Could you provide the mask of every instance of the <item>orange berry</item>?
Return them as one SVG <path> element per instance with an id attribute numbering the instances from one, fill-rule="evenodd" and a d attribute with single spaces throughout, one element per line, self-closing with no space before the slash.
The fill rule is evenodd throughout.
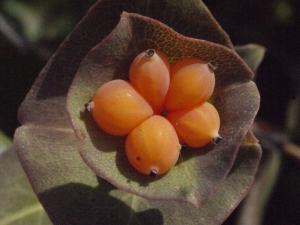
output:
<path id="1" fill-rule="evenodd" d="M 128 160 L 135 169 L 144 174 L 152 176 L 156 176 L 165 173 L 171 169 L 176 163 L 178 159 L 180 151 L 181 146 L 179 143 L 178 137 L 174 128 L 167 119 L 163 117 L 158 115 L 154 115 L 147 119 L 134 129 L 127 137 L 125 145 L 125 149 Z"/>
<path id="2" fill-rule="evenodd" d="M 92 111 L 92 115 L 98 125 L 105 131 L 110 134 L 118 136 L 126 135 L 131 131 L 138 125 L 153 114 L 153 110 L 143 97 L 137 92 L 129 82 L 122 80 L 113 80 L 108 82 L 103 85 L 96 91 L 94 95 L 91 103 L 89 103 L 89 107 Z"/>
<path id="3" fill-rule="evenodd" d="M 171 123 L 174 127 L 178 135 L 188 146 L 195 148 L 202 147 L 212 142 L 216 143 L 221 139 L 218 133 L 220 126 L 220 119 L 217 109 L 211 104 L 207 102 L 199 106 L 193 108 L 173 111 L 168 112 L 166 117 Z"/>
<path id="4" fill-rule="evenodd" d="M 164 109 L 168 111 L 173 110 L 183 109 L 196 106 L 203 103 L 209 99 L 213 92 L 215 85 L 215 78 L 214 73 L 209 65 L 201 60 L 196 61 L 195 59 L 187 59 L 180 59 L 171 66 L 171 71 L 174 71 L 174 74 L 171 74 L 171 77 L 169 89 L 165 99 Z"/>
<path id="5" fill-rule="evenodd" d="M 184 58 L 180 59 L 176 61 L 171 65 L 170 70 L 170 75 L 172 76 L 181 69 L 186 66 L 193 64 L 206 64 L 206 62 L 200 59 L 196 58 Z"/>
<path id="6" fill-rule="evenodd" d="M 170 64 L 167 57 L 161 52 L 157 50 L 148 49 L 137 56 L 133 61 L 130 67 L 129 74 L 129 79 L 132 84 L 138 91 L 149 103 L 154 109 L 155 113 L 159 114 L 163 109 L 164 99 L 168 90 L 170 81 Z"/>

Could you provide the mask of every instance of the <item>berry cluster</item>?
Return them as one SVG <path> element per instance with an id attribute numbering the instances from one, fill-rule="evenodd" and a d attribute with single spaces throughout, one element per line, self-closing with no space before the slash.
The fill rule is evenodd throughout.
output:
<path id="1" fill-rule="evenodd" d="M 93 117 L 98 125 L 109 134 L 119 136 L 127 135 L 125 146 L 126 155 L 131 165 L 141 173 L 153 176 L 165 173 L 175 165 L 179 157 L 182 143 L 194 148 L 202 147 L 219 139 L 220 117 L 214 106 L 207 101 L 214 91 L 215 79 L 213 68 L 207 63 L 197 58 L 186 58 L 178 60 L 171 65 L 165 54 L 157 50 L 149 49 L 137 56 L 130 65 L 129 76 L 130 82 L 123 80 L 113 80 L 106 83 L 97 90 L 88 106 L 91 110 Z"/>

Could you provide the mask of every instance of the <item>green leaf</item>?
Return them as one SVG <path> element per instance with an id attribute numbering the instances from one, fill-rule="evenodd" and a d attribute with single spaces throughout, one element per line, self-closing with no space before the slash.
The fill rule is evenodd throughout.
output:
<path id="1" fill-rule="evenodd" d="M 220 45 L 209 42 L 184 37 L 158 21 L 135 14 L 123 13 L 120 22 L 108 38 L 93 48 L 83 60 L 70 89 L 68 101 L 68 110 L 77 134 L 82 140 L 79 145 L 81 154 L 85 161 L 97 175 L 109 181 L 119 188 L 148 198 L 173 199 L 190 202 L 198 207 L 203 204 L 229 172 L 242 139 L 250 128 L 259 106 L 259 95 L 256 87 L 251 81 L 253 74 L 241 59 L 229 49 Z M 214 103 L 221 117 L 221 125 L 220 134 L 223 138 L 222 142 L 213 149 L 193 149 L 182 151 L 182 160 L 165 176 L 154 179 L 144 176 L 133 169 L 128 162 L 124 152 L 124 139 L 108 135 L 99 129 L 89 113 L 85 111 L 85 106 L 90 100 L 97 89 L 104 83 L 111 79 L 128 79 L 129 64 L 138 53 L 151 48 L 157 49 L 163 52 L 171 59 L 190 57 L 196 57 L 208 61 L 212 61 L 219 66 L 215 71 L 216 83 L 214 95 Z"/>
<path id="2" fill-rule="evenodd" d="M 176 201 L 148 200 L 116 188 L 105 180 L 98 177 L 88 168 L 79 155 L 76 144 L 70 145 L 65 143 L 76 143 L 76 139 L 72 132 L 64 130 L 55 130 L 38 127 L 23 126 L 17 130 L 16 136 L 17 140 L 16 144 L 20 145 L 19 155 L 26 164 L 22 164 L 28 176 L 36 179 L 30 179 L 39 199 L 44 206 L 54 224 L 127 224 L 131 225 L 142 224 L 155 224 L 159 225 L 166 224 L 179 225 L 183 224 L 191 225 L 199 223 L 208 225 L 213 224 L 221 224 L 248 192 L 256 172 L 261 153 L 260 145 L 254 144 L 241 146 L 231 171 L 212 196 L 200 210 L 189 204 Z M 35 150 L 29 147 L 36 146 Z M 37 139 L 40 145 L 36 145 Z"/>
<path id="3" fill-rule="evenodd" d="M 15 225 L 20 224 L 25 225 L 29 225 L 33 224 L 38 225 L 43 225 L 52 224 L 49 219 L 42 206 L 38 200 L 29 183 L 27 177 L 22 168 L 17 155 L 14 147 L 8 149 L 0 155 L 0 180 L 1 178 L 0 187 L 0 225 Z"/>
<path id="4" fill-rule="evenodd" d="M 258 106 L 256 85 L 250 81 L 253 75 L 244 62 L 234 53 L 230 53 L 232 46 L 227 34 L 218 25 L 202 2 L 198 0 L 176 0 L 172 1 L 160 0 L 122 0 L 106 1 L 102 0 L 95 4 L 86 16 L 62 44 L 41 72 L 20 108 L 19 119 L 23 126 L 16 131 L 15 142 L 22 165 L 36 194 L 53 222 L 59 224 L 96 224 L 105 221 L 109 224 L 139 224 L 146 224 L 150 221 L 156 224 L 174 224 L 174 220 L 181 224 L 184 217 L 189 225 L 204 221 L 203 224 L 218 224 L 225 219 L 241 200 L 249 189 L 253 179 L 260 156 L 260 150 L 256 143 L 255 137 L 246 142 L 247 149 L 252 157 L 250 161 L 245 157 L 235 161 L 235 156 L 240 154 L 238 149 L 242 140 L 248 129 Z M 97 45 L 116 27 L 120 19 L 120 15 L 123 11 L 134 12 L 159 20 L 184 35 L 220 44 L 216 49 L 224 49 L 225 55 L 234 55 L 233 63 L 229 66 L 220 62 L 218 70 L 235 77 L 241 83 L 234 83 L 229 75 L 220 80 L 218 92 L 214 97 L 214 103 L 219 109 L 224 108 L 228 103 L 233 109 L 223 111 L 224 125 L 221 129 L 221 135 L 226 133 L 231 135 L 224 138 L 224 143 L 232 143 L 222 152 L 220 148 L 206 153 L 209 160 L 204 160 L 205 155 L 198 155 L 194 157 L 192 153 L 185 155 L 185 160 L 182 165 L 189 161 L 198 167 L 201 160 L 208 169 L 206 174 L 198 171 L 193 172 L 192 176 L 199 173 L 204 176 L 200 179 L 207 180 L 195 189 L 182 189 L 180 199 L 196 204 L 207 199 L 204 205 L 198 209 L 190 204 L 177 201 L 157 201 L 144 199 L 115 188 L 104 180 L 96 177 L 95 173 L 84 163 L 78 152 L 76 139 L 66 109 L 67 94 L 70 86 L 79 67 L 84 68 L 83 58 Z M 232 127 L 228 121 L 234 120 L 241 121 L 238 127 L 238 121 Z M 233 163 L 237 164 L 234 170 L 228 174 L 229 170 Z M 78 108 L 73 112 L 78 112 L 83 109 L 79 101 Z M 217 57 L 217 61 L 226 58 L 222 54 Z M 198 177 L 192 177 L 191 182 L 199 181 Z M 136 176 L 129 173 L 119 175 L 124 176 Z M 238 141 L 236 143 L 230 142 L 230 138 Z M 218 46 L 207 42 L 208 46 Z M 243 170 L 238 165 L 246 165 Z M 136 186 L 138 182 L 134 180 L 132 184 Z M 237 68 L 236 73 L 229 72 Z M 218 165 L 211 162 L 223 162 Z M 212 168 L 218 168 L 212 174 Z M 234 179 L 228 179 L 235 173 Z M 249 104 L 244 100 L 250 98 Z M 199 200 L 200 192 L 203 199 Z M 244 96 L 244 91 L 250 92 Z M 92 121 L 85 118 L 87 123 Z M 113 146 L 118 143 L 110 142 Z M 182 193 L 186 193 L 183 199 Z M 123 66 L 130 62 L 126 61 Z M 242 119 L 246 115 L 246 120 Z"/>
<path id="5" fill-rule="evenodd" d="M 236 46 L 235 45 L 235 49 L 237 52 L 243 59 L 251 69 L 254 73 L 255 73 L 258 67 L 262 61 L 264 57 L 266 50 L 263 46 L 255 44 L 246 44 L 248 45 Z"/>
<path id="6" fill-rule="evenodd" d="M 12 141 L 9 137 L 7 137 L 0 129 L 0 155 L 3 152 L 12 145 L 13 142 Z"/>
<path id="7" fill-rule="evenodd" d="M 230 47 L 232 45 L 227 35 L 214 19 L 202 1 L 196 0 L 175 0 L 171 1 L 161 0 L 114 0 L 110 1 L 100 1 L 94 5 L 86 16 L 76 27 L 73 31 L 62 44 L 40 73 L 38 78 L 20 108 L 19 119 L 22 124 L 33 124 L 53 127 L 72 128 L 65 109 L 66 99 L 69 87 L 82 60 L 85 56 L 95 45 L 99 43 L 113 30 L 120 20 L 120 15 L 123 11 L 132 12 L 137 12 L 143 15 L 147 15 L 153 18 L 158 19 L 182 34 L 191 37 L 210 41 Z M 36 115 L 43 115 L 42 117 Z"/>

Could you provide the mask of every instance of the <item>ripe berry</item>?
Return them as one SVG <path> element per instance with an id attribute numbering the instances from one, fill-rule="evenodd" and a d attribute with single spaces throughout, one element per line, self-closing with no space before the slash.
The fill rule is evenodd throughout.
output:
<path id="1" fill-rule="evenodd" d="M 133 167 L 140 172 L 147 175 L 156 176 L 165 173 L 171 169 L 176 163 L 178 159 L 180 151 L 181 146 L 178 139 L 176 132 L 173 127 L 167 119 L 163 117 L 158 115 L 154 115 L 147 119 L 134 129 L 127 137 L 125 145 L 126 156 Z"/>
<path id="2" fill-rule="evenodd" d="M 170 75 L 172 76 L 181 69 L 186 66 L 194 64 L 206 64 L 206 62 L 200 59 L 196 58 L 184 58 L 180 59 L 176 61 L 171 65 L 170 70 Z"/>
<path id="3" fill-rule="evenodd" d="M 129 76 L 130 82 L 122 80 L 113 80 L 103 85 L 97 90 L 88 106 L 97 124 L 106 132 L 113 135 L 119 136 L 128 134 L 125 144 L 125 153 L 131 165 L 141 173 L 152 176 L 156 176 L 168 172 L 177 162 L 181 147 L 180 143 L 184 143 L 191 147 L 196 148 L 202 147 L 212 142 L 216 143 L 221 139 L 219 135 L 220 121 L 219 115 L 215 107 L 207 101 L 213 92 L 215 84 L 214 68 L 209 64 L 199 59 L 193 58 L 180 59 L 170 66 L 168 59 L 163 53 L 157 50 L 149 49 L 136 56 L 130 67 Z"/>
<path id="4" fill-rule="evenodd" d="M 110 134 L 118 136 L 126 135 L 138 125 L 153 114 L 153 110 L 150 106 L 144 99 L 132 86 L 129 82 L 122 80 L 113 80 L 106 83 L 99 88 L 94 95 L 91 103 L 89 103 L 89 107 L 92 111 L 92 115 L 98 125 L 105 131 Z"/>
<path id="5" fill-rule="evenodd" d="M 130 81 L 132 84 L 138 91 L 150 104 L 153 108 L 155 113 L 159 114 L 163 108 L 164 99 L 168 90 L 170 81 L 170 64 L 167 57 L 161 52 L 157 50 L 148 49 L 137 56 L 133 61 L 130 67 L 129 76 Z"/>
<path id="6" fill-rule="evenodd" d="M 209 99 L 213 92 L 215 85 L 215 78 L 214 73 L 209 65 L 201 60 L 192 58 L 193 59 L 185 58 L 186 59 L 181 59 L 171 65 L 171 77 L 169 89 L 165 99 L 164 109 L 168 111 L 175 110 L 190 108 L 203 103 Z"/>
<path id="7" fill-rule="evenodd" d="M 189 146 L 195 148 L 202 147 L 212 142 L 217 143 L 220 139 L 220 135 L 218 134 L 220 126 L 220 118 L 218 113 L 216 109 L 212 104 L 206 102 L 199 106 L 192 108 L 180 110 L 172 111 L 168 112 L 166 117 L 171 123 L 174 127 L 181 140 Z"/>

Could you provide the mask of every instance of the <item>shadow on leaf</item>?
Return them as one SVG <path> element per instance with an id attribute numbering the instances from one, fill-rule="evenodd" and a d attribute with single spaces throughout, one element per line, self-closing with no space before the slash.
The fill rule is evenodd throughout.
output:
<path id="1" fill-rule="evenodd" d="M 90 140 L 94 146 L 98 151 L 103 153 L 108 152 L 115 152 L 115 162 L 118 169 L 120 173 L 128 179 L 128 182 L 135 181 L 133 182 L 138 182 L 141 186 L 145 187 L 149 185 L 149 183 L 159 180 L 165 176 L 166 174 L 161 175 L 157 177 L 150 177 L 142 174 L 132 167 L 127 158 L 125 152 L 125 142 L 126 136 L 119 137 L 111 135 L 102 130 L 95 122 L 90 112 L 86 111 L 81 113 L 81 118 L 84 122 Z M 217 146 L 211 144 L 204 147 L 195 149 L 187 147 L 184 147 L 181 151 L 181 156 L 176 165 L 178 165 L 192 158 L 200 156 L 204 156 L 215 148 Z"/>
<path id="2" fill-rule="evenodd" d="M 125 137 L 123 136 L 114 136 L 109 134 L 104 131 L 97 125 L 92 116 L 90 112 L 86 111 L 81 113 L 81 118 L 84 122 L 85 124 L 86 130 L 89 136 L 89 138 L 97 150 L 104 152 L 110 152 L 117 151 L 123 149 L 125 142 Z"/>
<path id="3" fill-rule="evenodd" d="M 40 201 L 48 205 L 47 210 L 54 224 L 68 224 L 77 225 L 87 224 L 91 225 L 98 224 L 112 224 L 116 225 L 131 224 L 154 224 L 159 225 L 163 224 L 163 216 L 159 209 L 150 209 L 140 212 L 136 212 L 129 206 L 120 200 L 110 195 L 110 192 L 116 188 L 111 184 L 100 178 L 98 178 L 99 185 L 96 188 L 78 183 L 71 183 L 48 190 L 39 195 Z"/>

